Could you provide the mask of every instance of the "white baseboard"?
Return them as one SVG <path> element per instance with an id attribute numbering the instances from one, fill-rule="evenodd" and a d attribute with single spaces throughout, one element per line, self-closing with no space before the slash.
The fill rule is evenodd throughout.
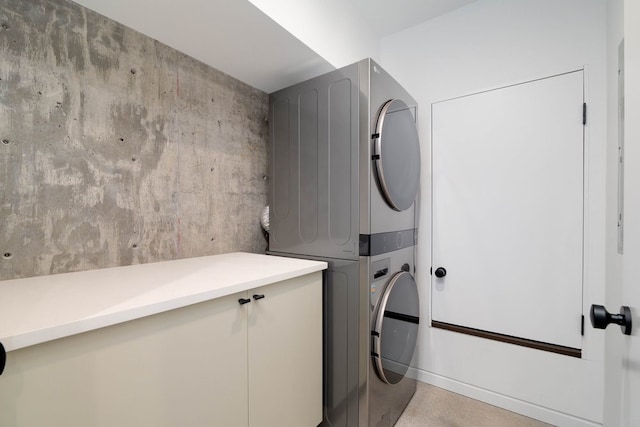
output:
<path id="1" fill-rule="evenodd" d="M 409 368 L 407 376 L 428 384 L 465 396 L 535 419 L 560 427 L 602 427 L 602 424 L 597 423 L 520 400 L 471 385 L 449 378 L 414 368 Z"/>

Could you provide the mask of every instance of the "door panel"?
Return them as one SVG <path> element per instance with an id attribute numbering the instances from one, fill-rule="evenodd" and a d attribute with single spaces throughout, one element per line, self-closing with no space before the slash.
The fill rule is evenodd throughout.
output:
<path id="1" fill-rule="evenodd" d="M 414 354 L 418 335 L 419 313 L 418 291 L 416 283 L 411 274 L 405 271 L 401 271 L 394 274 L 387 285 L 381 297 L 376 312 L 372 334 L 372 358 L 378 377 L 387 384 L 396 384 L 404 378 L 408 370 Z"/>
<path id="2" fill-rule="evenodd" d="M 374 141 L 374 166 L 378 187 L 382 193 L 388 205 L 396 211 L 404 211 L 413 205 L 419 187 L 420 169 L 420 152 L 419 141 L 414 117 L 410 109 L 402 100 L 394 99 L 386 103 L 378 116 Z"/>
<path id="3" fill-rule="evenodd" d="M 248 426 L 246 308 L 238 304 L 238 299 L 247 295 L 243 292 L 213 300 L 24 348 L 8 353 L 10 361 L 0 379 L 0 426 L 94 427 L 137 426 L 172 427 L 177 426 Z"/>
<path id="4" fill-rule="evenodd" d="M 623 427 L 630 427 L 640 425 L 640 350 L 640 256 L 640 158 L 640 122 L 636 119 L 640 113 L 640 29 L 637 25 L 640 14 L 640 5 L 637 1 L 624 0 L 624 64 L 622 71 L 624 82 L 622 118 L 621 122 L 624 139 L 624 166 L 623 207 L 624 231 L 622 262 L 622 282 L 607 283 L 607 303 L 611 311 L 617 313 L 618 304 L 631 307 L 633 328 L 630 336 L 621 335 L 619 327 L 612 325 L 607 330 L 607 344 L 605 358 L 605 425 L 619 425 Z M 614 99 L 616 94 L 610 94 Z"/>
<path id="5" fill-rule="evenodd" d="M 433 279 L 432 318 L 436 321 L 573 348 L 581 348 L 582 283 L 583 265 L 583 71 L 574 72 L 437 103 L 432 106 L 433 239 L 432 266 L 446 268 L 447 276 Z"/>
<path id="6" fill-rule="evenodd" d="M 249 304 L 248 343 L 249 425 L 253 427 L 317 426 L 322 420 L 322 276 L 319 272 L 252 290 L 248 296 L 254 300 Z"/>

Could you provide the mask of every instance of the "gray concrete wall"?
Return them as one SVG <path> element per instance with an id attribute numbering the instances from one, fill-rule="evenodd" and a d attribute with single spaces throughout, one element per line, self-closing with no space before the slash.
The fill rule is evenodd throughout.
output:
<path id="1" fill-rule="evenodd" d="M 267 189 L 268 95 L 160 43 L 67 0 L 0 0 L 0 280 L 175 259 L 236 251 L 262 252 L 267 245 L 260 231 L 259 215 L 267 200 Z"/>

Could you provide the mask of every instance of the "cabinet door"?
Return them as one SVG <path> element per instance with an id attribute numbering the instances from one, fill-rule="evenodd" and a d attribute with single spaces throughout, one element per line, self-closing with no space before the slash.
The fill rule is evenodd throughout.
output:
<path id="1" fill-rule="evenodd" d="M 432 106 L 433 127 L 432 167 L 433 179 L 433 253 L 433 269 L 444 266 L 447 276 L 432 277 L 432 313 L 434 321 L 514 337 L 576 349 L 582 347 L 583 205 L 583 72 L 579 71 L 437 103 Z"/>
<path id="2" fill-rule="evenodd" d="M 10 352 L 5 371 L 0 378 L 0 426 L 32 427 L 139 426 L 244 426 L 248 425 L 247 388 L 246 306 L 238 305 L 238 298 L 247 294 L 242 293 L 54 341 Z"/>
<path id="3" fill-rule="evenodd" d="M 250 291 L 249 296 L 254 301 L 250 304 L 248 333 L 249 359 L 249 426 L 254 427 L 314 427 L 322 421 L 322 276 L 319 272 Z M 254 299 L 255 294 L 259 299 Z"/>

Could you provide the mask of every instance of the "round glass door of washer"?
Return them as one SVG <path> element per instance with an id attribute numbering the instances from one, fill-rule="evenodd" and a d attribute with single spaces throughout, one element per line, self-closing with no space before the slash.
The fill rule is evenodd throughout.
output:
<path id="1" fill-rule="evenodd" d="M 410 273 L 403 271 L 399 271 L 389 281 L 380 299 L 376 312 L 372 334 L 372 355 L 376 372 L 379 378 L 387 384 L 396 384 L 403 379 L 409 367 L 414 354 L 418 335 L 419 315 L 419 306 L 417 286 L 414 279 Z"/>
<path id="2" fill-rule="evenodd" d="M 386 102 L 381 109 L 377 119 L 376 130 L 374 136 L 373 157 L 375 173 L 380 190 L 387 204 L 396 211 L 403 211 L 412 206 L 418 192 L 420 173 L 420 151 L 418 135 L 414 116 L 410 108 L 402 100 L 393 99 Z"/>

